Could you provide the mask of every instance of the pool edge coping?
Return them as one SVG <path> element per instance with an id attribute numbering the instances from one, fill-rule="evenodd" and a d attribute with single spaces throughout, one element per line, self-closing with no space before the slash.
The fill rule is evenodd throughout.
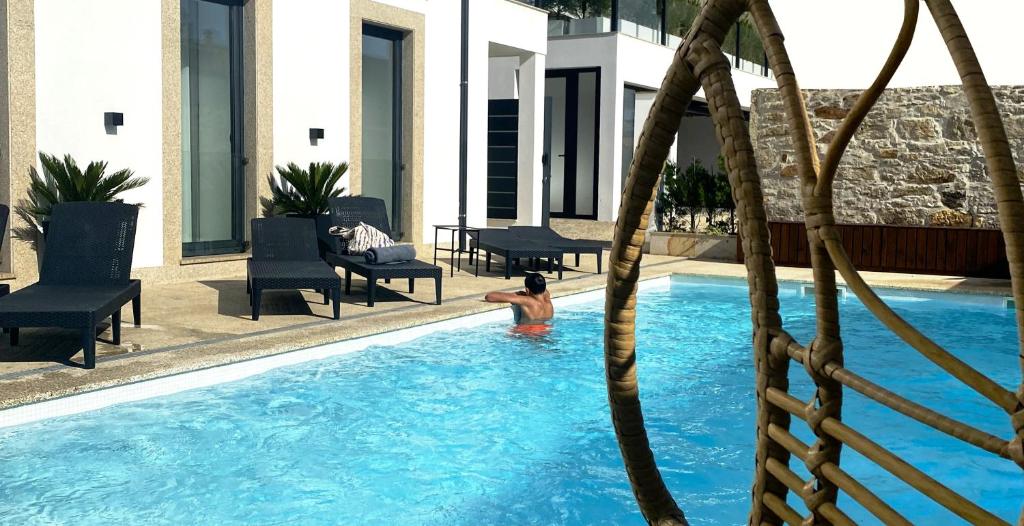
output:
<path id="1" fill-rule="evenodd" d="M 256 357 L 112 385 L 77 393 L 70 393 L 43 400 L 30 401 L 0 409 L 0 430 L 65 416 L 70 416 L 114 406 L 242 380 L 280 368 L 355 353 L 377 345 L 393 346 L 440 332 L 470 328 L 489 323 L 511 320 L 505 308 L 498 307 L 480 312 L 476 312 L 388 331 Z M 594 288 L 557 296 L 551 300 L 560 308 L 603 299 L 605 288 Z M 669 272 L 638 280 L 638 292 L 670 287 L 673 273 Z"/>

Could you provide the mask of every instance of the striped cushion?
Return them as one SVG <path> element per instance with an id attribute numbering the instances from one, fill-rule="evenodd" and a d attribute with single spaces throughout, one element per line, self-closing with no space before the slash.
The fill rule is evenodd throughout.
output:
<path id="1" fill-rule="evenodd" d="M 360 222 L 359 226 L 352 229 L 352 237 L 347 243 L 348 253 L 354 255 L 359 255 L 364 253 L 371 248 L 389 247 L 395 244 L 393 240 L 388 235 L 373 227 L 364 223 Z"/>

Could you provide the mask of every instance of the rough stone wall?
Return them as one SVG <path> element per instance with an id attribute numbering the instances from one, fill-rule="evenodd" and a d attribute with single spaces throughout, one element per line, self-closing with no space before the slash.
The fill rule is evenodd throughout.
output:
<path id="1" fill-rule="evenodd" d="M 995 227 L 999 225 L 990 181 L 965 96 L 959 86 L 888 89 L 867 116 L 848 147 L 839 168 L 834 185 L 835 216 L 840 223 Z M 769 221 L 804 221 L 793 147 L 788 134 L 783 105 L 776 89 L 761 89 L 752 94 L 750 130 L 763 183 Z M 804 95 L 820 157 L 822 160 L 836 130 L 860 94 L 858 90 L 805 90 Z M 1024 179 L 1024 86 L 993 87 L 1021 178 Z"/>

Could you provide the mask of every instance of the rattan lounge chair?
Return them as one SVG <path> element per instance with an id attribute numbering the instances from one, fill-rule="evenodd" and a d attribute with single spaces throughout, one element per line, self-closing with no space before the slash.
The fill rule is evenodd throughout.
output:
<path id="1" fill-rule="evenodd" d="M 492 254 L 503 257 L 505 264 L 505 279 L 510 279 L 514 264 L 521 259 L 548 259 L 548 273 L 552 271 L 553 262 L 557 262 L 558 278 L 562 279 L 564 267 L 563 263 L 565 251 L 550 244 L 516 235 L 511 230 L 491 228 L 471 233 L 471 248 L 476 254 L 476 274 L 479 275 L 479 252 L 484 251 L 486 264 L 485 268 L 489 273 Z"/>
<path id="2" fill-rule="evenodd" d="M 562 250 L 567 254 L 575 254 L 575 267 L 580 265 L 580 254 L 594 254 L 596 259 L 597 273 L 601 275 L 604 244 L 599 241 L 583 240 L 566 238 L 548 227 L 540 226 L 510 226 L 509 229 L 514 235 L 543 244 L 547 244 Z"/>
<path id="3" fill-rule="evenodd" d="M 247 291 L 250 295 L 253 321 L 259 320 L 262 294 L 264 290 L 312 289 L 322 293 L 325 306 L 333 298 L 333 316 L 335 320 L 340 319 L 340 309 L 341 281 L 334 269 L 320 260 L 314 219 L 276 217 L 251 219 L 253 255 L 247 262 Z"/>
<path id="4" fill-rule="evenodd" d="M 363 255 L 347 255 L 346 241 L 336 236 L 329 236 L 325 239 L 321 233 L 321 241 L 328 246 L 324 257 L 328 264 L 345 270 L 345 294 L 351 294 L 351 274 L 358 274 L 367 280 L 367 305 L 372 307 L 375 301 L 377 281 L 383 278 L 387 284 L 392 279 L 408 279 L 410 293 L 414 292 L 414 279 L 425 278 L 433 279 L 435 284 L 435 302 L 440 306 L 442 299 L 442 271 L 440 267 L 418 260 L 395 263 L 369 264 Z M 361 222 L 371 226 L 393 237 L 385 204 L 382 199 L 367 197 L 340 197 L 329 199 L 331 226 L 353 228 Z"/>
<path id="5" fill-rule="evenodd" d="M 120 309 L 131 300 L 136 327 L 141 323 L 141 281 L 130 278 L 138 211 L 138 206 L 121 203 L 74 202 L 54 205 L 39 282 L 0 298 L 0 326 L 9 329 L 11 345 L 17 345 L 20 327 L 59 327 L 80 329 L 84 355 L 84 368 L 95 368 L 96 326 L 106 318 L 111 317 L 112 344 L 120 345 Z"/>

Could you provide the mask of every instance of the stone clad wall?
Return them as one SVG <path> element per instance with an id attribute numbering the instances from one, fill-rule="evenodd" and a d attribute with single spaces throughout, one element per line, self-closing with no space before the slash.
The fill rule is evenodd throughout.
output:
<path id="1" fill-rule="evenodd" d="M 888 89 L 866 118 L 848 147 L 834 183 L 835 216 L 839 223 L 995 227 L 998 223 L 995 203 L 982 152 L 970 116 L 966 98 L 959 86 Z M 781 101 L 776 89 L 761 89 L 752 94 L 750 130 L 763 183 L 769 221 L 804 221 L 795 160 Z M 855 90 L 805 90 L 805 98 L 821 160 L 841 121 L 861 93 Z M 994 88 L 1021 178 L 1024 172 L 1024 86 Z"/>

